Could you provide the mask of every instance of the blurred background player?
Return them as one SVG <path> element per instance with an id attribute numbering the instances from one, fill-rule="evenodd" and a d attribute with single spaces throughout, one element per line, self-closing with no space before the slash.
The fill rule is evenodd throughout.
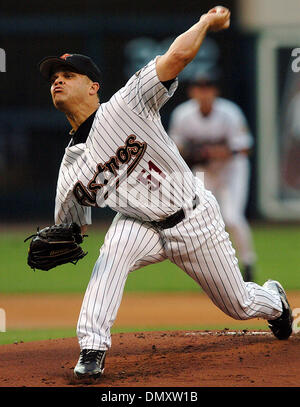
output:
<path id="1" fill-rule="evenodd" d="M 218 74 L 212 73 L 199 73 L 190 82 L 188 89 L 189 100 L 176 107 L 171 115 L 169 129 L 170 136 L 175 142 L 190 168 L 202 178 L 204 172 L 204 184 L 215 196 L 218 200 L 227 229 L 231 236 L 238 256 L 245 281 L 254 281 L 254 265 L 256 257 L 253 246 L 251 231 L 245 213 L 248 195 L 248 189 L 250 173 L 250 165 L 248 156 L 253 144 L 253 140 L 248 128 L 247 120 L 239 107 L 234 103 L 219 96 Z"/>
<path id="2" fill-rule="evenodd" d="M 299 116 L 300 108 L 300 90 L 298 90 L 288 103 L 286 113 L 282 118 L 284 124 L 283 129 L 283 141 L 282 145 L 283 157 L 283 173 L 284 183 L 291 189 L 289 192 L 293 191 L 294 193 L 300 191 L 300 114 Z M 299 82 L 293 88 L 299 87 Z"/>

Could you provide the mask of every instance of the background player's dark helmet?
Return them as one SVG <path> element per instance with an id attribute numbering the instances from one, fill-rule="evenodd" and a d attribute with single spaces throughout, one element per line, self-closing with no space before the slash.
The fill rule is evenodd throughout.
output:
<path id="1" fill-rule="evenodd" d="M 210 86 L 219 87 L 220 73 L 219 71 L 215 69 L 211 69 L 210 71 L 201 71 L 197 72 L 190 78 L 188 82 L 190 86 L 200 86 L 198 87 L 205 86 Z"/>

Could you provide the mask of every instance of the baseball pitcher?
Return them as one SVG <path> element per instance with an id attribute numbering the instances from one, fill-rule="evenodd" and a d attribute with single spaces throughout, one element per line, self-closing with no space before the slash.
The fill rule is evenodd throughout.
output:
<path id="1" fill-rule="evenodd" d="M 91 209 L 108 205 L 117 213 L 108 231 L 93 270 L 83 301 L 77 327 L 77 333 L 81 352 L 73 374 L 79 378 L 101 376 L 104 370 L 106 352 L 111 346 L 111 329 L 118 311 L 128 273 L 146 265 L 169 259 L 195 280 L 218 307 L 233 318 L 238 319 L 263 318 L 269 321 L 270 327 L 278 339 L 286 339 L 291 335 L 292 317 L 286 296 L 280 284 L 270 280 L 262 287 L 252 282 L 243 282 L 233 247 L 226 232 L 216 199 L 193 174 L 181 156 L 174 142 L 170 139 L 162 125 L 159 112 L 178 87 L 178 75 L 197 53 L 207 32 L 211 30 L 218 31 L 229 27 L 230 11 L 223 7 L 215 7 L 205 14 L 188 31 L 177 37 L 165 54 L 158 56 L 133 75 L 124 86 L 105 103 L 100 103 L 99 94 L 102 82 L 100 71 L 89 57 L 78 54 L 65 54 L 60 57 L 46 57 L 39 64 L 41 73 L 50 83 L 50 90 L 54 106 L 65 114 L 72 128 L 70 141 L 65 150 L 58 177 L 55 212 L 55 224 L 78 224 L 84 234 L 91 221 Z"/>

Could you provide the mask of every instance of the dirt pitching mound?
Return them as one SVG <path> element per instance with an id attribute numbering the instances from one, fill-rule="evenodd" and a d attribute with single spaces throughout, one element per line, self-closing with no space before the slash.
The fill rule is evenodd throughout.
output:
<path id="1" fill-rule="evenodd" d="M 144 387 L 295 387 L 299 386 L 300 360 L 299 356 L 300 336 L 294 334 L 286 341 L 278 341 L 270 332 L 256 331 L 168 331 L 164 332 L 148 332 L 112 334 L 112 347 L 107 355 L 104 375 L 99 380 L 86 383 L 73 380 L 73 369 L 79 356 L 79 347 L 76 338 L 70 338 L 54 340 L 3 345 L 0 348 L 0 387 Z"/>

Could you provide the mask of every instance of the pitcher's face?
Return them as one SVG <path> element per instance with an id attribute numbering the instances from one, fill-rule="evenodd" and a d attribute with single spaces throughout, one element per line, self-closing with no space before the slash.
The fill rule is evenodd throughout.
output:
<path id="1" fill-rule="evenodd" d="M 93 83 L 87 76 L 74 72 L 66 70 L 59 70 L 54 73 L 51 77 L 51 92 L 52 100 L 54 105 L 58 110 L 67 111 L 71 111 L 74 106 L 79 105 L 84 102 L 90 93 L 91 84 Z"/>

